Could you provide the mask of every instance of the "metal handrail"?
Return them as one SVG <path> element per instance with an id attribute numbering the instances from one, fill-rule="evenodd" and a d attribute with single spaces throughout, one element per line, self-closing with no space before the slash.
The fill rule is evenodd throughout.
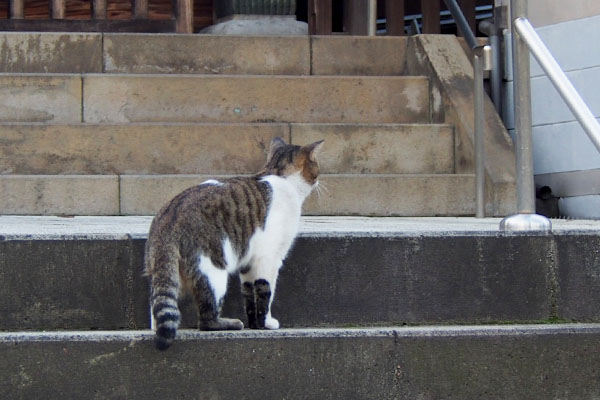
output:
<path id="1" fill-rule="evenodd" d="M 479 46 L 476 37 L 456 0 L 444 0 L 447 7 L 469 46 L 473 51 L 474 87 L 473 86 L 474 100 L 474 142 L 476 205 L 476 217 L 481 218 L 485 217 L 485 165 L 484 132 L 484 70 L 492 70 L 492 49 L 489 45 Z"/>
<path id="2" fill-rule="evenodd" d="M 533 27 L 526 18 L 520 17 L 513 22 L 519 36 L 525 43 L 549 78 L 588 136 L 600 153 L 600 125 L 593 114 L 580 96 L 543 42 L 535 31 Z"/>
<path id="3" fill-rule="evenodd" d="M 517 177 L 517 199 L 518 214 L 503 219 L 500 224 L 500 229 L 510 231 L 551 231 L 551 222 L 546 218 L 535 214 L 535 198 L 533 178 L 531 99 L 529 56 L 531 52 L 537 60 L 563 98 L 594 144 L 600 152 L 600 126 L 587 106 L 583 101 L 558 64 L 527 19 L 527 1 L 521 0 L 511 0 L 511 11 L 513 51 L 513 73 L 515 81 L 514 100 Z"/>
<path id="4" fill-rule="evenodd" d="M 477 48 L 478 44 L 477 40 L 468 22 L 456 0 L 444 0 L 447 7 L 460 30 L 462 32 L 467 43 L 471 49 Z"/>

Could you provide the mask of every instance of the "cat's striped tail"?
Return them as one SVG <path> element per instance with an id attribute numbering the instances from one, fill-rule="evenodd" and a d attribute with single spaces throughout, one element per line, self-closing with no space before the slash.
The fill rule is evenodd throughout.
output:
<path id="1" fill-rule="evenodd" d="M 181 318 L 178 303 L 180 280 L 178 269 L 178 262 L 174 260 L 166 260 L 152 277 L 151 290 L 151 306 L 153 321 L 153 328 L 155 331 L 155 339 L 156 347 L 160 350 L 166 350 L 174 341 Z"/>

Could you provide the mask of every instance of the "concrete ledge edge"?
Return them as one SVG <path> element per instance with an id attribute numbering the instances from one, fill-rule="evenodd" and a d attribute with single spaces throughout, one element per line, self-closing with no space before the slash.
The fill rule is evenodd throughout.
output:
<path id="1" fill-rule="evenodd" d="M 266 330 L 253 330 L 209 332 L 187 329 L 178 331 L 177 340 L 235 340 L 249 339 L 253 340 L 268 339 L 323 338 L 391 337 L 395 338 L 434 337 L 482 337 L 550 335 L 600 334 L 600 324 L 594 323 L 570 324 L 495 325 L 396 327 L 353 328 L 321 328 L 287 329 L 270 331 Z M 15 342 L 57 342 L 64 341 L 79 342 L 134 341 L 149 341 L 154 339 L 154 333 L 149 330 L 138 330 L 134 331 L 63 331 L 41 332 L 0 332 L 0 343 Z"/>

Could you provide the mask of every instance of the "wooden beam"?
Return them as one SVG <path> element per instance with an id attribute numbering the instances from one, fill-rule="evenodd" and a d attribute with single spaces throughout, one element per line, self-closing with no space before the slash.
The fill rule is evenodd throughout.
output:
<path id="1" fill-rule="evenodd" d="M 52 0 L 51 3 L 51 17 L 54 19 L 65 19 L 66 1 L 64 0 Z"/>
<path id="2" fill-rule="evenodd" d="M 95 19 L 106 19 L 107 13 L 107 0 L 93 0 L 92 5 L 92 17 Z"/>
<path id="3" fill-rule="evenodd" d="M 15 19 L 23 19 L 24 17 L 24 0 L 11 0 L 10 5 L 10 18 Z"/>
<path id="4" fill-rule="evenodd" d="M 422 20 L 422 33 L 429 34 L 438 34 L 441 32 L 440 19 L 440 0 L 421 0 L 421 12 L 423 17 Z"/>
<path id="5" fill-rule="evenodd" d="M 193 0 L 177 0 L 176 21 L 176 33 L 193 33 L 193 20 L 194 16 L 193 5 Z"/>
<path id="6" fill-rule="evenodd" d="M 0 31 L 16 31 L 81 32 L 128 32 L 151 33 L 173 33 L 175 30 L 175 20 L 118 20 L 114 19 L 94 20 L 62 19 L 55 20 L 43 19 L 0 19 Z"/>
<path id="7" fill-rule="evenodd" d="M 330 35 L 332 32 L 332 0 L 308 0 L 309 34 L 314 35 Z"/>
<path id="8" fill-rule="evenodd" d="M 134 18 L 139 19 L 147 19 L 148 17 L 148 0 L 135 0 L 134 3 Z"/>
<path id="9" fill-rule="evenodd" d="M 463 13 L 469 24 L 473 32 L 476 36 L 476 0 L 459 0 L 459 4 Z M 462 33 L 461 31 L 461 36 L 465 36 Z"/>
<path id="10" fill-rule="evenodd" d="M 386 0 L 385 5 L 386 27 L 388 37 L 389 36 L 402 36 L 405 34 L 404 27 L 404 19 L 405 15 L 404 2 L 406 0 Z"/>

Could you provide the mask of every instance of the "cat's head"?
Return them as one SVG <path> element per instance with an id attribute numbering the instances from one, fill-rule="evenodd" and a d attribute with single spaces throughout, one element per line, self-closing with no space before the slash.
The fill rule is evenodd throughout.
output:
<path id="1" fill-rule="evenodd" d="M 317 184 L 317 179 L 319 175 L 319 165 L 317 160 L 317 156 L 323 145 L 323 140 L 315 142 L 305 146 L 286 144 L 283 139 L 276 137 L 271 142 L 268 156 L 262 174 L 269 175 L 277 175 L 283 177 L 288 177 L 294 175 L 300 176 L 306 183 L 312 187 Z"/>

